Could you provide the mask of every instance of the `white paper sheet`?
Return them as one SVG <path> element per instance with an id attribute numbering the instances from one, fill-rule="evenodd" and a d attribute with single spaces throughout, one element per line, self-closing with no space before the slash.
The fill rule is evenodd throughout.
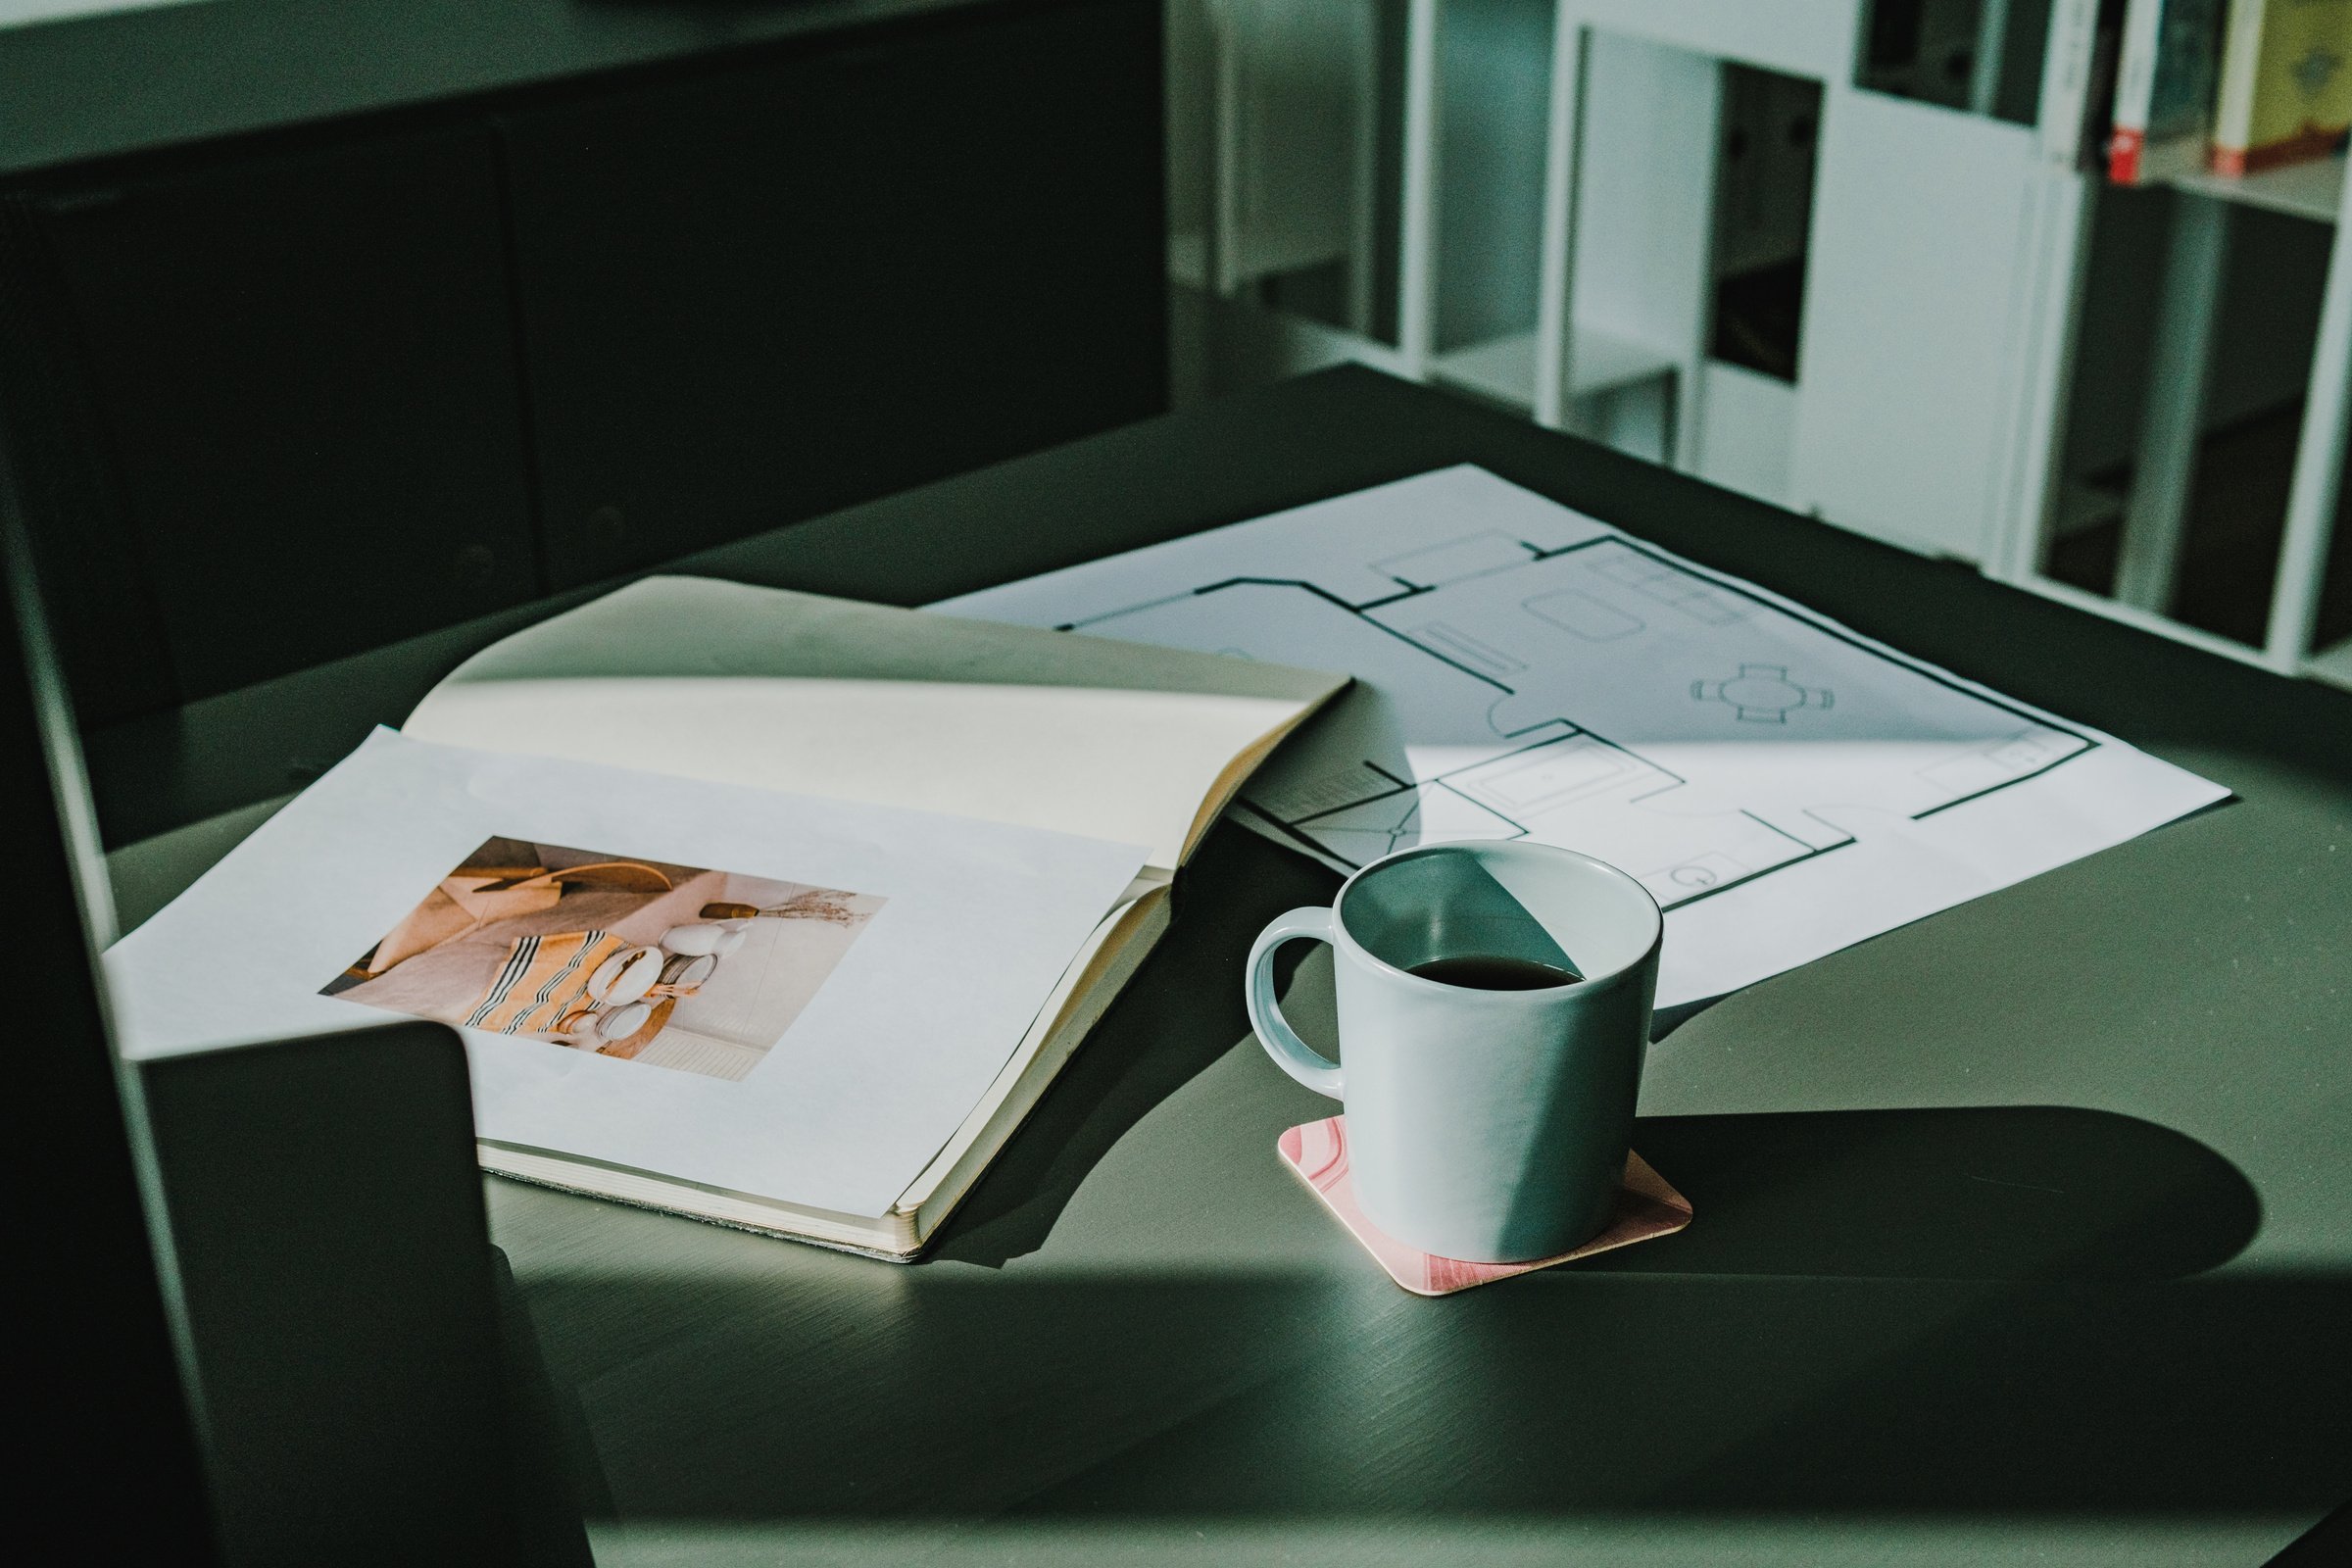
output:
<path id="1" fill-rule="evenodd" d="M 678 888 L 691 920 L 703 903 L 764 879 L 848 892 L 870 913 L 853 938 L 823 931 L 822 975 L 785 975 L 798 1014 L 739 1082 L 710 1066 L 668 1067 L 466 1028 L 479 1136 L 856 1216 L 883 1215 L 978 1102 L 1069 962 L 1144 863 L 1145 850 L 1062 834 L 556 760 L 437 746 L 379 731 L 163 911 L 109 951 L 103 965 L 125 1054 L 149 1056 L 239 1041 L 353 1029 L 385 1018 L 383 1011 L 318 992 L 364 955 L 478 845 L 497 836 L 725 873 Z M 760 944 L 720 960 L 738 977 Z"/>
<path id="2" fill-rule="evenodd" d="M 2121 743 L 1912 659 L 1754 586 L 1710 571 L 1466 465 L 932 606 L 936 610 L 1351 672 L 1358 684 L 1283 748 L 1241 793 L 1245 822 L 1344 870 L 1413 843 L 1520 836 L 1591 852 L 1641 878 L 1668 912 L 1658 1003 L 1669 1006 L 1720 995 L 2162 825 L 2230 792 Z"/>

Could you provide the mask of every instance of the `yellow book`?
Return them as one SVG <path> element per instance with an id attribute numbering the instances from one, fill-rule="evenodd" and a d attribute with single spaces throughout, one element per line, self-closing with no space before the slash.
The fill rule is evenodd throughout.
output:
<path id="1" fill-rule="evenodd" d="M 2212 165 L 2217 172 L 2238 175 L 2329 153 L 2352 126 L 2352 0 L 2232 0 L 2216 114 Z"/>

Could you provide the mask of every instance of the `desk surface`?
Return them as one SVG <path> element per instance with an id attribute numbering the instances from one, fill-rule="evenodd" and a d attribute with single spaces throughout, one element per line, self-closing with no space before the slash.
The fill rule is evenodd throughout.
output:
<path id="1" fill-rule="evenodd" d="M 1651 1052 L 1637 1145 L 1697 1206 L 1685 1235 L 1437 1302 L 1397 1293 L 1275 1160 L 1278 1131 L 1327 1109 L 1261 1058 L 1239 1006 L 1242 956 L 1264 918 L 1328 894 L 1336 879 L 1283 851 L 1222 828 L 1187 874 L 1177 926 L 921 1267 L 897 1268 L 495 1181 L 492 1229 L 514 1261 L 593 1495 L 601 1556 L 630 1565 L 779 1562 L 2260 1563 L 2352 1491 L 2352 698 L 2224 662 L 1380 376 L 1348 369 L 1205 407 L 711 553 L 697 569 L 824 591 L 919 602 L 1465 459 L 2226 783 L 2237 802 L 1776 979 L 1702 1013 Z M 502 621 L 328 672 L 282 708 L 273 757 L 401 713 L 422 678 Z M 206 775 L 162 818 L 270 793 L 267 768 Z M 183 727 L 183 756 L 262 735 L 263 715 L 231 707 Z M 1293 982 L 1293 1013 L 1328 1032 L 1328 966 L 1310 957 Z"/>

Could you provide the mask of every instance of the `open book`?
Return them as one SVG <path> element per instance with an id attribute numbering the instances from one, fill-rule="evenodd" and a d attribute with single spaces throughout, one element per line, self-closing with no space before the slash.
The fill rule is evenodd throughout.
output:
<path id="1" fill-rule="evenodd" d="M 466 1032 L 485 1167 L 523 1179 L 889 1257 L 913 1257 L 1003 1146 L 1167 925 L 1172 877 L 1252 768 L 1348 678 L 1269 664 L 690 578 L 650 578 L 509 638 L 467 661 L 421 703 L 398 735 L 379 733 L 106 958 L 125 1052 L 143 1055 L 355 1024 L 352 1003 L 448 1020 Z"/>

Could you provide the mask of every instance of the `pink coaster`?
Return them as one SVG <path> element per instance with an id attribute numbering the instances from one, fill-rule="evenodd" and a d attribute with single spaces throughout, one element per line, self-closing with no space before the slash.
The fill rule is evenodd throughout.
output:
<path id="1" fill-rule="evenodd" d="M 1420 1296 L 1437 1297 L 1675 1233 L 1691 1223 L 1691 1205 L 1637 1154 L 1629 1152 L 1626 1169 L 1609 1220 L 1596 1236 L 1572 1251 L 1557 1256 L 1522 1263 L 1479 1263 L 1440 1257 L 1409 1249 L 1375 1228 L 1358 1207 L 1349 1179 L 1344 1115 L 1286 1130 L 1277 1143 L 1282 1159 L 1311 1187 L 1342 1223 L 1401 1288 Z"/>

